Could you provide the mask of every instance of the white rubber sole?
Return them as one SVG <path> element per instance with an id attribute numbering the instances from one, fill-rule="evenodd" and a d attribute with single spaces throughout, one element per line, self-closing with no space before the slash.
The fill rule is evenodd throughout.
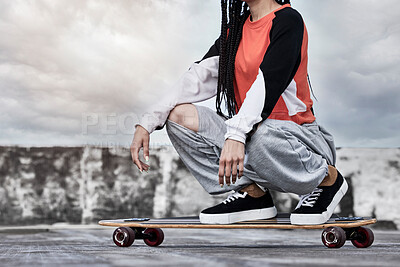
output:
<path id="1" fill-rule="evenodd" d="M 335 209 L 347 191 L 348 189 L 348 185 L 344 177 L 343 180 L 343 184 L 335 195 L 332 201 L 328 207 L 327 206 L 327 211 L 326 211 L 321 214 L 291 214 L 290 218 L 291 224 L 296 225 L 313 225 L 322 224 L 328 221 L 332 215 Z"/>
<path id="2" fill-rule="evenodd" d="M 200 213 L 200 222 L 203 224 L 230 224 L 238 222 L 245 221 L 264 219 L 269 219 L 274 217 L 277 215 L 277 211 L 275 207 L 270 208 L 258 209 L 239 212 L 219 214 L 206 214 Z"/>

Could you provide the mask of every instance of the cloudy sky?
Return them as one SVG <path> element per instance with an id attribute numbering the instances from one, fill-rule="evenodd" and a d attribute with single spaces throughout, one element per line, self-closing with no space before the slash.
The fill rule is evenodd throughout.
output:
<path id="1" fill-rule="evenodd" d="M 171 86 L 193 62 L 201 58 L 218 36 L 220 24 L 220 0 L 189 1 L 185 0 L 118 0 L 114 1 L 84 0 L 0 0 L 0 145 L 28 145 L 41 146 L 64 145 L 68 146 L 89 144 L 107 146 L 120 145 L 127 146 L 131 142 L 133 131 L 132 125 L 138 120 L 138 115 L 149 105 L 166 94 Z M 400 22 L 398 18 L 400 7 L 396 0 L 292 0 L 292 6 L 301 12 L 309 30 L 309 71 L 314 91 L 318 100 L 315 104 L 318 121 L 334 134 L 337 146 L 350 147 L 400 147 Z M 169 143 L 165 131 L 159 131 L 151 136 L 152 145 Z M 212 100 L 203 104 L 211 107 L 215 106 Z"/>

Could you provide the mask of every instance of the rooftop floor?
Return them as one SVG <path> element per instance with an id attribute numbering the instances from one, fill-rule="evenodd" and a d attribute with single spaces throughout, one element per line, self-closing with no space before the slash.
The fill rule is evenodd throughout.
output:
<path id="1" fill-rule="evenodd" d="M 233 230 L 171 229 L 164 229 L 165 239 L 162 245 L 155 248 L 149 247 L 141 240 L 136 240 L 130 248 L 122 248 L 115 246 L 111 238 L 114 228 L 94 226 L 78 226 L 74 227 L 61 225 L 57 227 L 40 226 L 36 227 L 0 228 L 0 266 L 58 266 L 71 265 L 85 266 L 89 265 L 102 266 L 203 266 L 277 266 L 338 266 L 399 266 L 400 258 L 400 231 L 389 231 L 375 230 L 375 241 L 371 248 L 361 249 L 353 247 L 349 241 L 341 249 L 329 249 L 322 245 L 320 236 L 322 231 L 318 230 L 245 230 L 239 229 Z"/>

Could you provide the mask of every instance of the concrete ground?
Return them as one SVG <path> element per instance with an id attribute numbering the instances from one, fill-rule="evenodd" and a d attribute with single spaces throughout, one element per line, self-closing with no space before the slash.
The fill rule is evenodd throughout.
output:
<path id="1" fill-rule="evenodd" d="M 322 245 L 320 237 L 322 231 L 318 230 L 242 230 L 164 229 L 165 239 L 163 244 L 159 247 L 154 248 L 146 246 L 142 240 L 136 240 L 130 248 L 122 248 L 115 246 L 111 238 L 114 228 L 91 226 L 78 226 L 74 227 L 60 225 L 13 228 L 0 228 L 0 266 L 64 266 L 68 265 L 81 266 L 193 266 L 294 266 L 400 266 L 400 231 L 389 231 L 375 230 L 375 241 L 372 247 L 365 249 L 354 248 L 349 240 L 341 249 L 329 249 Z"/>

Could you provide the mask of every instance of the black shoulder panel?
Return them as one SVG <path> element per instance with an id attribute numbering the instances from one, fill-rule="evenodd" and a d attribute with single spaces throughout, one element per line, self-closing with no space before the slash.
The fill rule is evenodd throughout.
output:
<path id="1" fill-rule="evenodd" d="M 264 76 L 266 88 L 266 94 L 265 105 L 262 114 L 263 119 L 266 119 L 271 113 L 281 95 L 289 85 L 293 79 L 298 69 L 301 62 L 301 53 L 304 31 L 304 23 L 300 14 L 295 10 L 291 8 L 285 8 L 275 13 L 276 17 L 274 18 L 270 33 L 270 43 L 262 62 L 260 68 Z"/>

